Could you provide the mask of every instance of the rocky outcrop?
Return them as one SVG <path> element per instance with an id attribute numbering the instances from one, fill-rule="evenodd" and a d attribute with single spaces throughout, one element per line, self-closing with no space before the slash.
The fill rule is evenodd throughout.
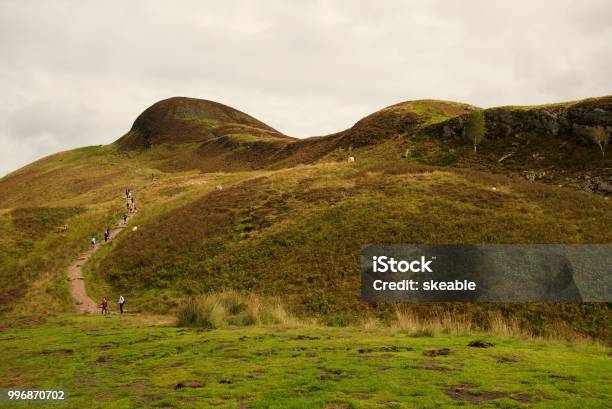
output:
<path id="1" fill-rule="evenodd" d="M 560 104 L 537 107 L 503 107 L 487 109 L 483 111 L 486 123 L 485 139 L 503 138 L 523 133 L 530 133 L 554 135 L 564 139 L 574 139 L 583 143 L 592 143 L 591 134 L 593 127 L 602 126 L 607 130 L 608 138 L 612 135 L 612 96 L 598 98 L 594 98 L 572 103 Z M 468 115 L 462 115 L 443 122 L 426 127 L 423 132 L 447 138 L 460 139 L 464 134 L 464 125 Z"/>

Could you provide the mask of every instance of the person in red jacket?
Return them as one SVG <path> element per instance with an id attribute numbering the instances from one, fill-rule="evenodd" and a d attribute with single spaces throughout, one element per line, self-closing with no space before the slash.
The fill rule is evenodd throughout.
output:
<path id="1" fill-rule="evenodd" d="M 102 315 L 105 315 L 109 313 L 108 310 L 108 300 L 104 297 L 101 303 L 101 311 Z"/>

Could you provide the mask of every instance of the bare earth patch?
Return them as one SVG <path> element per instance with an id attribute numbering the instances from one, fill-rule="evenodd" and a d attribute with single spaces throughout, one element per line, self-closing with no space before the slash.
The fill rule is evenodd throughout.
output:
<path id="1" fill-rule="evenodd" d="M 431 357 L 442 356 L 446 356 L 450 354 L 450 349 L 448 348 L 444 348 L 440 349 L 436 349 L 423 351 L 423 355 Z"/>
<path id="2" fill-rule="evenodd" d="M 410 347 L 387 346 L 382 346 L 384 347 L 364 348 L 358 349 L 358 353 L 363 354 L 363 353 L 382 352 L 395 352 L 410 351 L 414 349 Z"/>
<path id="3" fill-rule="evenodd" d="M 498 358 L 497 363 L 514 363 L 522 361 L 522 358 L 518 356 L 502 356 Z"/>
<path id="4" fill-rule="evenodd" d="M 527 403 L 532 402 L 528 396 L 521 394 L 511 394 L 499 392 L 490 392 L 484 391 L 480 392 L 476 392 L 469 390 L 474 387 L 474 385 L 468 384 L 452 385 L 443 392 L 454 400 L 462 401 L 466 401 L 473 404 L 478 404 L 486 401 L 504 398 L 509 398 L 521 403 Z"/>
<path id="5" fill-rule="evenodd" d="M 438 365 L 435 361 L 426 360 L 421 362 L 420 367 L 422 369 L 438 371 L 444 372 L 445 371 L 450 371 L 451 369 Z"/>
<path id="6" fill-rule="evenodd" d="M 476 404 L 489 400 L 500 399 L 498 398 L 509 397 L 509 395 L 504 393 L 498 392 L 486 392 L 474 393 L 470 391 L 470 388 L 474 387 L 474 385 L 468 384 L 457 385 L 451 386 L 445 390 L 445 393 L 454 400 L 466 401 L 471 403 Z"/>
<path id="7" fill-rule="evenodd" d="M 75 351 L 72 349 L 57 349 L 55 350 L 45 350 L 41 352 L 41 354 L 46 355 L 69 355 L 74 353 Z"/>
<path id="8" fill-rule="evenodd" d="M 468 344 L 469 347 L 484 348 L 489 348 L 494 346 L 496 344 L 489 342 L 477 340 L 478 341 L 473 341 L 469 343 Z"/>
<path id="9" fill-rule="evenodd" d="M 191 388 L 199 388 L 203 386 L 202 382 L 196 381 L 182 381 L 173 386 L 173 389 L 178 390 L 178 389 Z"/>

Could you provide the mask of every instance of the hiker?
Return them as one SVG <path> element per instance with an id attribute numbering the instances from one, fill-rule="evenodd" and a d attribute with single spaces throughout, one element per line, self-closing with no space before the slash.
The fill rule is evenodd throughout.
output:
<path id="1" fill-rule="evenodd" d="M 122 315 L 124 311 L 123 308 L 123 307 L 125 303 L 125 298 L 120 294 L 119 300 L 118 302 L 120 310 L 120 312 Z"/>
<path id="2" fill-rule="evenodd" d="M 129 214 L 125 213 L 123 215 L 124 224 L 127 224 L 128 215 Z"/>
<path id="3" fill-rule="evenodd" d="M 107 242 L 108 240 L 108 233 L 106 230 L 104 233 L 104 241 Z"/>
<path id="4" fill-rule="evenodd" d="M 95 235 L 91 240 L 92 248 L 95 248 L 96 240 Z"/>
<path id="5" fill-rule="evenodd" d="M 129 198 L 129 188 L 126 188 L 125 194 L 126 200 Z"/>
<path id="6" fill-rule="evenodd" d="M 104 297 L 101 303 L 101 314 L 104 315 L 105 315 L 109 313 L 108 308 L 108 300 Z"/>
<path id="7" fill-rule="evenodd" d="M 110 239 L 110 234 L 111 236 L 110 232 L 110 228 L 107 227 L 106 231 L 109 241 Z"/>

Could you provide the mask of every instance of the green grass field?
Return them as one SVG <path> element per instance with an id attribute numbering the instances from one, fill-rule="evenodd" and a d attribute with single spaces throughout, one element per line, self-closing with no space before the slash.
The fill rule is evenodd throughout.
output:
<path id="1" fill-rule="evenodd" d="M 609 350 L 596 344 L 471 335 L 438 335 L 431 337 L 411 337 L 401 331 L 385 329 L 337 328 L 308 326 L 286 327 L 281 326 L 231 327 L 209 331 L 174 327 L 164 318 L 137 316 L 81 316 L 63 315 L 49 319 L 45 324 L 8 329 L 0 334 L 3 352 L 0 369 L 3 386 L 11 388 L 63 388 L 69 390 L 66 404 L 49 404 L 48 407 L 101 408 L 162 407 L 293 408 L 441 408 L 478 406 L 484 408 L 603 408 L 608 404 L 612 388 L 612 368 Z M 496 345 L 489 348 L 467 347 L 468 342 L 483 339 Z M 447 355 L 434 356 L 445 348 L 450 350 Z M 1 407 L 21 407 L 11 403 Z"/>

